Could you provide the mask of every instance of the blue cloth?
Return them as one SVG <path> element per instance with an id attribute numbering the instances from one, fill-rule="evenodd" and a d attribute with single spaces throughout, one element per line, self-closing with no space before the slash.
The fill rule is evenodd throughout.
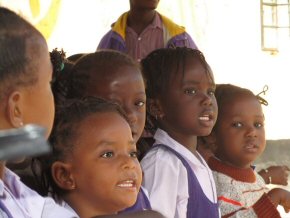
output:
<path id="1" fill-rule="evenodd" d="M 156 147 L 162 147 L 166 149 L 176 155 L 176 156 L 183 164 L 187 171 L 188 175 L 188 182 L 189 196 L 187 208 L 187 218 L 218 218 L 219 216 L 219 208 L 217 203 L 214 203 L 209 200 L 203 192 L 203 191 L 193 171 L 188 163 L 185 158 L 169 146 L 162 144 L 157 144 L 153 146 Z"/>
<path id="2" fill-rule="evenodd" d="M 123 213 L 121 214 L 127 213 L 136 212 L 144 210 L 150 210 L 152 209 L 148 198 L 144 191 L 141 187 L 137 197 L 136 203 L 132 206 L 118 213 Z"/>

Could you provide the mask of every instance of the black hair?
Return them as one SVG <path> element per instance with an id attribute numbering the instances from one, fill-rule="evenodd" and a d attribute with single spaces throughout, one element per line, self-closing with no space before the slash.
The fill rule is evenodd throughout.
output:
<path id="1" fill-rule="evenodd" d="M 20 86 L 29 86 L 35 84 L 38 78 L 36 73 L 39 66 L 38 58 L 41 54 L 43 47 L 42 43 L 45 43 L 45 40 L 39 31 L 28 22 L 15 13 L 8 9 L 0 6 L 0 88 L 0 99 L 5 97 L 13 88 Z"/>
<path id="2" fill-rule="evenodd" d="M 142 70 L 145 78 L 146 84 L 146 94 L 148 99 L 155 99 L 164 94 L 168 88 L 170 82 L 175 79 L 175 77 L 180 71 L 184 77 L 185 65 L 189 58 L 196 62 L 200 63 L 204 68 L 206 73 L 210 79 L 214 82 L 211 69 L 206 60 L 202 52 L 198 50 L 184 47 L 177 47 L 175 48 L 164 48 L 158 49 L 152 52 L 145 58 L 141 62 Z M 155 118 L 149 113 L 149 110 L 147 110 L 146 122 L 145 126 L 145 130 L 150 132 L 153 136 L 158 125 Z M 151 105 L 147 105 L 148 107 Z"/>
<path id="3" fill-rule="evenodd" d="M 52 164 L 56 161 L 61 161 L 65 159 L 71 153 L 74 148 L 74 141 L 78 134 L 78 128 L 80 123 L 86 118 L 91 115 L 96 114 L 111 112 L 119 114 L 122 117 L 128 122 L 125 112 L 116 104 L 107 101 L 103 99 L 89 96 L 84 98 L 78 99 L 71 99 L 56 107 L 56 114 L 54 123 L 53 128 L 51 134 L 49 138 L 49 142 L 52 148 L 52 153 L 46 156 L 35 159 L 33 164 L 35 177 L 37 178 L 40 188 L 40 194 L 45 195 L 50 193 L 52 197 L 58 200 L 65 191 L 58 187 L 51 175 L 51 168 Z"/>
<path id="4" fill-rule="evenodd" d="M 224 104 L 225 106 L 227 102 L 231 102 L 234 99 L 239 95 L 246 95 L 257 99 L 257 101 L 266 106 L 268 105 L 268 102 L 262 97 L 261 96 L 262 92 L 264 95 L 267 90 L 265 90 L 261 92 L 257 95 L 254 94 L 251 90 L 237 86 L 230 84 L 217 84 L 216 87 L 215 94 L 219 111 L 222 111 Z M 217 120 L 217 124 L 220 116 L 218 115 Z"/>
<path id="5" fill-rule="evenodd" d="M 76 53 L 78 54 L 74 54 L 66 58 L 68 59 L 68 60 L 74 63 L 75 63 L 81 58 L 87 54 L 85 53 Z"/>
<path id="6" fill-rule="evenodd" d="M 60 51 L 56 48 L 50 52 L 50 58 L 52 63 L 53 69 L 53 71 L 51 85 L 52 93 L 53 91 L 55 105 L 60 105 L 64 102 L 66 98 L 68 78 L 69 78 L 71 70 L 74 64 L 66 58 L 66 55 L 62 48 Z"/>
<path id="7" fill-rule="evenodd" d="M 110 74 L 115 72 L 119 68 L 126 66 L 131 66 L 140 69 L 140 68 L 137 62 L 127 55 L 123 53 L 117 51 L 111 50 L 100 50 L 93 53 L 87 54 L 81 57 L 75 64 L 71 72 L 69 80 L 67 98 L 82 97 L 87 95 L 87 87 L 90 87 L 96 84 L 90 84 L 92 78 L 94 74 L 101 75 L 97 77 L 101 80 L 102 76 Z M 99 81 L 100 83 L 103 81 Z"/>

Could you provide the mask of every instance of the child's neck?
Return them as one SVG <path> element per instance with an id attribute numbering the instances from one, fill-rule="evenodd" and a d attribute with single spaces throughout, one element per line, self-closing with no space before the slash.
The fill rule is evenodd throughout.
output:
<path id="1" fill-rule="evenodd" d="M 178 142 L 185 147 L 192 153 L 195 155 L 196 153 L 197 140 L 197 136 L 192 135 L 188 136 L 178 132 L 167 130 L 165 130 L 170 137 L 174 139 L 174 140 Z"/>
<path id="2" fill-rule="evenodd" d="M 151 24 L 154 18 L 156 11 L 154 10 L 150 10 L 152 11 L 130 11 L 128 16 L 127 25 L 133 29 L 139 36 L 145 28 L 150 24 Z"/>
<path id="3" fill-rule="evenodd" d="M 96 202 L 90 203 L 92 202 L 85 201 L 79 198 L 79 195 L 72 194 L 68 194 L 63 196 L 62 197 L 67 204 L 80 216 L 78 217 L 87 218 L 103 215 L 108 215 L 117 214 L 118 211 L 114 211 L 103 208 L 100 208 L 100 203 Z"/>

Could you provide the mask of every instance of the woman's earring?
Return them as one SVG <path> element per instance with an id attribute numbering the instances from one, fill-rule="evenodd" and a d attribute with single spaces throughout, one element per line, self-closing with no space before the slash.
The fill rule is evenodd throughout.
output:
<path id="1" fill-rule="evenodd" d="M 21 121 L 19 124 L 21 128 L 24 124 L 22 121 Z"/>

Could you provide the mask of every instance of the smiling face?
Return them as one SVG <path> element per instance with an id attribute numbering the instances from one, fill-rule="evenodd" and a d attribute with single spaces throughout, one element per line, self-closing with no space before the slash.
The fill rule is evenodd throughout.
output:
<path id="1" fill-rule="evenodd" d="M 264 151 L 266 142 L 265 141 L 264 118 L 261 105 L 257 98 L 255 96 L 247 94 L 239 94 L 230 100 L 225 102 L 219 110 L 219 117 L 215 129 L 215 133 L 217 149 L 216 155 L 221 160 L 240 168 L 248 168 L 259 155 Z"/>
<path id="2" fill-rule="evenodd" d="M 162 124 L 167 132 L 178 135 L 195 136 L 204 136 L 210 134 L 211 131 L 215 123 L 217 114 L 217 107 L 216 100 L 214 95 L 215 87 L 214 81 L 212 80 L 213 76 L 208 74 L 203 66 L 193 58 L 187 58 L 184 70 L 184 76 L 180 68 L 179 71 L 171 80 L 167 89 L 167 93 L 163 93 L 160 100 L 164 116 L 162 119 Z"/>
<path id="3" fill-rule="evenodd" d="M 75 191 L 77 195 L 78 202 L 88 211 L 96 211 L 91 215 L 106 214 L 111 214 L 133 205 L 136 201 L 138 192 L 140 188 L 142 177 L 141 169 L 137 157 L 136 146 L 132 138 L 130 128 L 127 122 L 117 113 L 109 112 L 102 113 L 91 115 L 82 121 L 78 127 L 78 129 L 71 158 L 72 174 L 75 180 L 76 187 Z"/>
<path id="4" fill-rule="evenodd" d="M 143 131 L 145 123 L 146 109 L 146 100 L 145 87 L 142 75 L 139 69 L 135 67 L 131 66 L 122 66 L 109 73 L 91 74 L 96 78 L 91 78 L 91 83 L 96 85 L 89 85 L 89 89 L 87 91 L 87 95 L 97 96 L 111 101 L 120 105 L 125 112 L 129 120 L 129 123 L 131 128 L 134 141 L 137 142 L 141 135 Z"/>

